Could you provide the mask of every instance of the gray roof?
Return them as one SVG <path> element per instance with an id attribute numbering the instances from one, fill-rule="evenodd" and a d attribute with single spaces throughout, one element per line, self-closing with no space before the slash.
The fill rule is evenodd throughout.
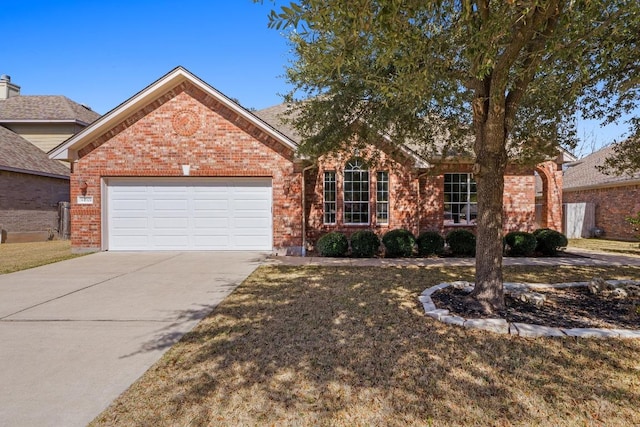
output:
<path id="1" fill-rule="evenodd" d="M 34 145 L 17 134 L 1 126 L 0 127 L 0 170 L 8 170 L 17 172 L 48 176 L 52 175 L 61 176 L 69 176 L 69 169 L 58 161 L 49 159 L 48 155 Z"/>
<path id="2" fill-rule="evenodd" d="M 89 108 L 75 102 L 64 96 L 56 95 L 46 95 L 26 96 L 18 95 L 4 100 L 0 100 L 0 122 L 23 121 L 21 120 L 52 121 L 64 121 L 81 122 L 87 124 L 91 123 L 101 116 Z"/>
<path id="3" fill-rule="evenodd" d="M 575 190 L 586 187 L 603 187 L 623 184 L 626 182 L 636 181 L 640 180 L 640 172 L 631 175 L 607 175 L 599 171 L 596 167 L 603 165 L 606 158 L 613 154 L 614 145 L 609 145 L 575 162 L 569 164 L 569 167 L 565 170 L 563 178 L 563 190 Z"/>
<path id="4" fill-rule="evenodd" d="M 284 119 L 289 118 L 286 114 L 290 107 L 285 103 L 277 105 L 253 112 L 256 116 L 290 139 L 299 144 L 301 140 L 301 136 L 294 127 Z"/>

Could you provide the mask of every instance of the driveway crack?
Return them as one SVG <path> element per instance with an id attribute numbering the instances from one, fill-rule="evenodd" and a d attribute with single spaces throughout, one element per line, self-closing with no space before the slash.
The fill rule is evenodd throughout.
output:
<path id="1" fill-rule="evenodd" d="M 94 287 L 108 282 L 115 279 L 134 273 L 138 272 L 152 266 L 165 262 L 183 255 L 182 253 L 178 253 L 170 257 L 151 263 L 130 271 L 125 272 L 101 281 L 89 285 L 58 296 L 22 309 L 4 316 L 0 318 L 0 322 L 10 317 L 60 299 L 64 298 L 68 296 Z"/>

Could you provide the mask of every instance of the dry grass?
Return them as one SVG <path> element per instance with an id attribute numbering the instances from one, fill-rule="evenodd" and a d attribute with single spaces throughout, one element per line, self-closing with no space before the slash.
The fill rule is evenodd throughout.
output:
<path id="1" fill-rule="evenodd" d="M 569 248 L 573 247 L 578 248 L 594 250 L 617 253 L 626 254 L 640 255 L 640 244 L 637 242 L 620 241 L 601 239 L 569 239 Z"/>
<path id="2" fill-rule="evenodd" d="M 2 244 L 0 246 L 0 274 L 4 274 L 52 263 L 80 256 L 77 254 L 71 254 L 70 241 L 60 240 L 54 240 L 45 242 Z"/>
<path id="3" fill-rule="evenodd" d="M 264 266 L 255 271 L 241 286 L 94 421 L 92 425 L 160 426 L 187 425 L 406 426 L 485 425 L 630 426 L 640 421 L 640 340 L 528 339 L 444 325 L 425 316 L 416 298 L 423 289 L 445 280 L 472 280 L 472 268 L 373 268 Z M 548 282 L 585 280 L 594 276 L 639 279 L 640 267 L 517 267 L 505 269 L 506 280 Z"/>

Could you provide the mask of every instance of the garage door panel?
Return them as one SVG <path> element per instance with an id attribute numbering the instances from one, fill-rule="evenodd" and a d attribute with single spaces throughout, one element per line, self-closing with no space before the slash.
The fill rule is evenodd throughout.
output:
<path id="1" fill-rule="evenodd" d="M 157 230 L 166 230 L 175 229 L 182 233 L 189 228 L 189 222 L 188 218 L 182 217 L 183 218 L 177 217 L 168 216 L 166 217 L 155 217 L 153 221 L 153 228 Z"/>
<path id="2" fill-rule="evenodd" d="M 145 234 L 148 227 L 148 219 L 145 215 L 145 217 L 128 217 L 114 218 L 112 224 L 113 224 L 114 232 L 117 232 L 121 230 L 144 230 Z"/>
<path id="3" fill-rule="evenodd" d="M 108 184 L 108 201 L 107 224 L 109 249 L 114 250 L 238 250 L 270 250 L 272 246 L 271 183 L 269 179 L 195 179 L 191 180 L 177 179 L 171 182 L 141 178 L 126 181 L 112 180 Z"/>
<path id="4" fill-rule="evenodd" d="M 194 226 L 199 229 L 221 229 L 226 231 L 229 228 L 231 220 L 227 217 L 197 217 L 193 219 Z"/>

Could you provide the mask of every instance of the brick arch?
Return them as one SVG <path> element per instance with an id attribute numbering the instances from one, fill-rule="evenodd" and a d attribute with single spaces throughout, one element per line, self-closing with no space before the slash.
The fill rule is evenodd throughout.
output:
<path id="1" fill-rule="evenodd" d="M 552 161 L 547 161 L 536 165 L 535 170 L 541 178 L 542 184 L 542 198 L 541 227 L 553 229 L 562 232 L 562 169 L 558 164 Z"/>

